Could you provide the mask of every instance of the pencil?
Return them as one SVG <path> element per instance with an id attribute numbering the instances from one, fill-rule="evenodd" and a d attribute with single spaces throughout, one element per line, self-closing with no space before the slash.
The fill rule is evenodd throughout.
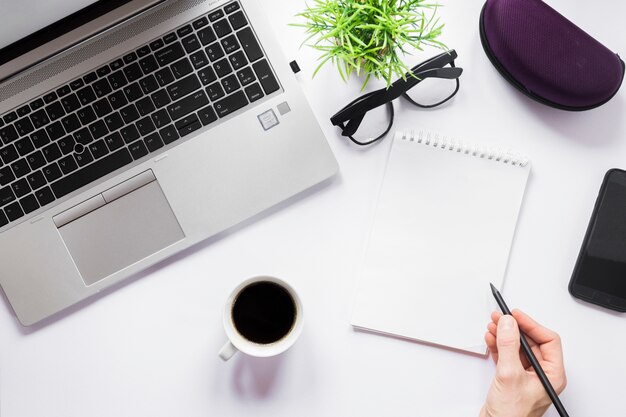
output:
<path id="1" fill-rule="evenodd" d="M 525 336 L 520 329 L 520 336 L 521 346 L 524 352 L 531 364 L 550 398 L 556 409 L 561 417 L 569 417 L 569 416 L 554 389 L 531 349 Z M 508 315 L 512 315 L 511 312 L 503 299 L 500 293 L 491 282 L 490 284 L 492 292 L 503 314 Z"/>

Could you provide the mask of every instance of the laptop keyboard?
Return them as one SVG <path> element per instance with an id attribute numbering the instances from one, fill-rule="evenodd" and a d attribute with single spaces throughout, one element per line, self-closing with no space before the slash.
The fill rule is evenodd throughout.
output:
<path id="1" fill-rule="evenodd" d="M 155 40 L 0 117 L 0 228 L 106 175 L 162 148 L 197 130 L 233 113 L 280 89 L 279 85 L 245 15 L 238 2 L 233 2 L 193 21 Z"/>

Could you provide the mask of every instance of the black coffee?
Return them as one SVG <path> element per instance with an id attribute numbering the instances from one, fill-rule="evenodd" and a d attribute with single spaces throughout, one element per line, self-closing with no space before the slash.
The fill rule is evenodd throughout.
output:
<path id="1" fill-rule="evenodd" d="M 237 331 L 245 338 L 255 343 L 262 344 L 269 344 L 280 340 L 290 332 L 296 320 L 296 308 L 294 300 L 286 289 L 274 283 L 266 281 L 261 281 L 252 284 L 243 289 L 236 298 L 232 310 L 232 320 Z"/>

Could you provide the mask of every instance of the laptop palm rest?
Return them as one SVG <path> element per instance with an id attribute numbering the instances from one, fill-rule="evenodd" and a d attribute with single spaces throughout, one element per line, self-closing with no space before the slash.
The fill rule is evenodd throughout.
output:
<path id="1" fill-rule="evenodd" d="M 137 185 L 136 179 L 132 179 L 102 194 L 96 196 L 80 205 L 94 210 L 66 223 L 67 217 L 63 218 L 63 213 L 54 219 L 60 233 L 86 285 L 91 285 L 183 239 L 185 236 L 158 182 L 150 172 L 151 178 L 150 182 L 120 196 L 120 188 L 127 192 L 129 186 Z"/>

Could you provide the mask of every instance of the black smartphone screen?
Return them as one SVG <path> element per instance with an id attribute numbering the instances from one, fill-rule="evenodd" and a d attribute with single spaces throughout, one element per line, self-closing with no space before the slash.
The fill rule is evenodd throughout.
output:
<path id="1" fill-rule="evenodd" d="M 607 173 L 598 198 L 570 285 L 570 292 L 575 296 L 618 311 L 626 311 L 626 172 L 614 169 Z"/>

